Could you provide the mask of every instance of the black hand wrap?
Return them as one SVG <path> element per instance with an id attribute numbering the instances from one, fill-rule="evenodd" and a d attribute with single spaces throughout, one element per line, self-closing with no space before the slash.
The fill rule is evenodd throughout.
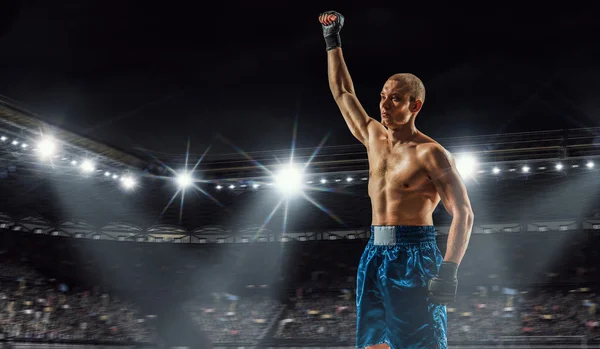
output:
<path id="1" fill-rule="evenodd" d="M 330 25 L 326 25 L 322 24 L 323 34 L 325 39 L 326 45 L 326 50 L 328 51 L 337 47 L 341 47 L 341 41 L 340 32 L 344 24 L 344 17 L 340 13 L 333 11 L 328 11 L 323 13 L 323 15 L 335 15 L 337 18 Z"/>
<path id="2" fill-rule="evenodd" d="M 443 262 L 440 267 L 438 274 L 432 279 L 428 281 L 428 290 L 429 300 L 434 303 L 446 305 L 447 304 L 455 301 L 455 297 L 457 292 L 457 287 L 458 281 L 457 279 L 458 265 L 451 262 Z"/>

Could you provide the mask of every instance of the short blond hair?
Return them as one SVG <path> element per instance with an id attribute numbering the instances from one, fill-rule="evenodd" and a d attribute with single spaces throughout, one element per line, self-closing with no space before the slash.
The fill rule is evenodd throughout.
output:
<path id="1" fill-rule="evenodd" d="M 388 80 L 394 80 L 406 84 L 409 90 L 408 92 L 411 103 L 418 99 L 424 103 L 425 99 L 425 88 L 423 82 L 416 76 L 412 74 L 408 73 L 398 73 L 391 76 Z"/>

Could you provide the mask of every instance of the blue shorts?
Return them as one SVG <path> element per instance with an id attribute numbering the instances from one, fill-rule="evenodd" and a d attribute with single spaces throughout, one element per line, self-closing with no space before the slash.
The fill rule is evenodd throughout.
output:
<path id="1" fill-rule="evenodd" d="M 356 296 L 357 314 L 356 347 L 361 348 L 372 345 L 387 343 L 391 349 L 447 349 L 447 315 L 445 306 L 431 303 L 427 295 L 427 281 L 435 276 L 443 260 L 435 238 L 435 228 L 431 226 L 372 226 L 370 239 L 363 253 L 358 267 Z"/>

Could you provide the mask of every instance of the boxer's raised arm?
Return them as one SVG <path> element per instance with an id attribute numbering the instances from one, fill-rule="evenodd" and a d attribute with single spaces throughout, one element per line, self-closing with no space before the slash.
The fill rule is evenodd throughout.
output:
<path id="1" fill-rule="evenodd" d="M 344 18 L 341 14 L 331 11 L 320 15 L 319 20 L 322 25 L 326 43 L 328 66 L 328 77 L 330 89 L 335 100 L 352 134 L 362 143 L 367 145 L 369 133 L 369 124 L 376 121 L 369 117 L 356 96 L 353 84 L 344 59 L 341 47 L 340 31 L 344 23 Z"/>

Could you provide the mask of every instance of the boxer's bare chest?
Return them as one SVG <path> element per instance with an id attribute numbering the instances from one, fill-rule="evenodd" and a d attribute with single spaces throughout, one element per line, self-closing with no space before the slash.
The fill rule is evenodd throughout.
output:
<path id="1" fill-rule="evenodd" d="M 388 189 L 403 191 L 417 190 L 430 181 L 417 156 L 417 144 L 413 143 L 399 144 L 391 144 L 385 139 L 378 139 L 378 140 L 370 142 L 368 150 L 370 181 L 383 185 Z"/>

